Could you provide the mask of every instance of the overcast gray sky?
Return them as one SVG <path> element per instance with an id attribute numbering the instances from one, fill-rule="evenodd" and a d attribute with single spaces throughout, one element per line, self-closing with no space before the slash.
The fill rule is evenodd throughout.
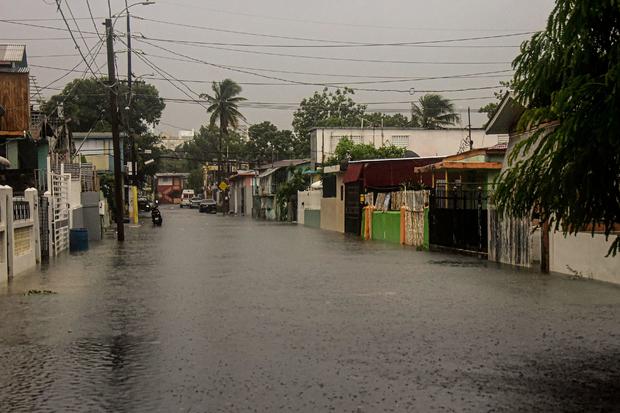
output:
<path id="1" fill-rule="evenodd" d="M 148 80 L 157 86 L 162 97 L 189 99 L 178 87 L 195 99 L 195 94 L 210 91 L 210 81 L 231 78 L 242 84 L 243 92 L 249 103 L 242 110 L 250 124 L 268 120 L 283 128 L 290 128 L 294 104 L 323 87 L 315 85 L 298 85 L 285 82 L 322 83 L 329 82 L 366 89 L 381 89 L 385 91 L 356 91 L 357 102 L 372 102 L 368 109 L 401 110 L 407 114 L 410 100 L 418 98 L 423 92 L 416 92 L 412 97 L 408 91 L 413 88 L 419 91 L 491 87 L 510 78 L 512 72 L 496 73 L 476 77 L 392 82 L 403 78 L 447 76 L 508 70 L 521 42 L 531 35 L 524 35 L 458 42 L 400 46 L 339 47 L 356 43 L 387 43 L 428 41 L 502 35 L 542 30 L 553 5 L 553 0 L 385 0 L 315 0 L 311 1 L 281 0 L 250 1 L 246 0 L 157 0 L 155 5 L 132 7 L 132 32 L 144 35 L 153 46 L 136 39 L 133 44 L 165 77 L 135 56 L 133 60 L 134 74 L 198 81 L 175 87 L 165 80 Z M 33 77 L 39 86 L 45 86 L 82 61 L 52 0 L 0 0 L 0 19 L 55 19 L 47 21 L 24 21 L 20 23 L 62 28 L 57 30 L 0 22 L 0 43 L 26 43 Z M 168 102 L 158 131 L 175 134 L 178 129 L 197 128 L 208 120 L 203 107 L 195 103 Z M 71 17 L 72 12 L 90 48 L 99 42 L 85 0 L 63 0 L 62 8 L 83 51 L 87 50 Z M 482 89 L 440 93 L 455 100 L 456 107 L 464 112 L 469 105 L 474 110 L 493 100 L 493 90 Z M 102 23 L 108 12 L 108 0 L 89 0 L 98 29 L 102 32 Z M 83 63 L 78 70 L 41 92 L 47 98 L 73 78 L 81 76 L 86 67 Z M 119 12 L 126 6 L 124 0 L 110 0 L 112 13 Z M 126 54 L 118 55 L 118 72 L 126 74 Z M 105 73 L 105 46 L 96 60 Z M 116 30 L 125 33 L 125 19 L 117 21 Z M 479 127 L 484 117 L 477 114 L 473 117 L 473 125 Z M 172 43 L 162 40 L 204 42 L 200 44 Z M 115 48 L 122 51 L 126 47 L 117 40 Z M 281 54 L 320 57 L 316 58 L 281 56 Z M 259 47 L 263 44 L 297 47 Z M 384 83 L 351 84 L 378 80 Z M 298 47 L 302 46 L 329 45 L 333 47 Z M 236 71 L 217 66 L 235 66 Z M 139 16 L 161 22 L 140 20 Z M 373 62 L 335 59 L 375 60 Z M 178 61 L 196 59 L 201 62 Z"/>

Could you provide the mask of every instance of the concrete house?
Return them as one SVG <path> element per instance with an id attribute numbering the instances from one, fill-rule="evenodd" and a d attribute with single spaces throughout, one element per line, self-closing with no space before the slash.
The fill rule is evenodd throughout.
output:
<path id="1" fill-rule="evenodd" d="M 277 203 L 276 196 L 278 187 L 289 179 L 291 174 L 290 167 L 299 168 L 310 168 L 310 163 L 309 159 L 295 159 L 291 160 L 283 160 L 264 165 L 258 168 L 258 183 L 254 197 L 254 217 L 270 220 L 275 220 L 279 219 L 279 214 L 277 210 Z"/>
<path id="2" fill-rule="evenodd" d="M 175 204 L 180 203 L 182 193 L 189 175 L 188 173 L 180 173 L 170 172 L 168 173 L 157 173 L 155 176 L 156 199 L 163 204 Z"/>
<path id="3" fill-rule="evenodd" d="M 250 170 L 239 170 L 229 178 L 230 184 L 229 194 L 230 200 L 229 204 L 230 208 L 230 213 L 238 215 L 252 216 L 253 212 L 253 198 L 257 182 L 257 175 L 256 171 Z"/>
<path id="4" fill-rule="evenodd" d="M 430 130 L 419 128 L 325 128 L 320 127 L 312 130 L 310 134 L 311 152 L 311 162 L 318 164 L 322 164 L 333 155 L 340 140 L 347 138 L 356 143 L 371 144 L 378 148 L 386 143 L 405 148 L 408 152 L 406 156 L 413 157 L 445 156 L 457 153 L 462 146 L 468 146 L 468 129 L 456 128 Z M 473 148 L 492 146 L 498 143 L 498 136 L 493 134 L 485 134 L 485 129 L 471 129 Z"/>
<path id="5" fill-rule="evenodd" d="M 113 139 L 111 132 L 73 132 L 72 137 L 73 145 L 75 149 L 77 156 L 85 158 L 86 162 L 93 164 L 98 172 L 107 173 L 114 173 Z M 120 137 L 120 146 L 122 149 L 125 134 L 121 132 Z M 124 165 L 124 160 L 123 151 L 121 151 L 121 165 Z"/>

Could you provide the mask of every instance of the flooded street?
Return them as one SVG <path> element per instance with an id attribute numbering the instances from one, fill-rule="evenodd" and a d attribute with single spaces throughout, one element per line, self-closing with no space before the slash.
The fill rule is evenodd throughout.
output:
<path id="1" fill-rule="evenodd" d="M 27 273 L 0 287 L 0 412 L 298 412 L 523 411 L 620 411 L 620 288 L 606 284 L 502 268 L 475 258 L 424 252 L 380 242 L 363 242 L 355 238 L 293 225 L 260 222 L 246 218 L 209 215 L 192 210 L 163 207 L 164 227 L 156 228 L 147 221 L 140 227 L 127 227 L 127 241 L 120 247 L 110 237 L 81 255 L 65 256 L 42 271 Z M 30 289 L 49 290 L 56 294 L 24 295 Z"/>

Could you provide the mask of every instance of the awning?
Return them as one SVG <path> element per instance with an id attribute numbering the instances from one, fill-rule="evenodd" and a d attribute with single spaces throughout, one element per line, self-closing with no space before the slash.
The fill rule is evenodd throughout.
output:
<path id="1" fill-rule="evenodd" d="M 355 164 L 349 164 L 343 178 L 343 181 L 345 184 L 359 181 L 361 178 L 365 163 L 357 163 Z"/>
<path id="2" fill-rule="evenodd" d="M 281 168 L 271 168 L 267 170 L 259 175 L 259 178 L 263 178 L 268 176 L 270 175 L 279 169 Z"/>
<path id="3" fill-rule="evenodd" d="M 499 170 L 503 167 L 501 162 L 470 162 L 448 161 L 443 161 L 437 163 L 420 167 L 416 167 L 415 170 L 416 173 L 432 172 L 434 170 Z"/>

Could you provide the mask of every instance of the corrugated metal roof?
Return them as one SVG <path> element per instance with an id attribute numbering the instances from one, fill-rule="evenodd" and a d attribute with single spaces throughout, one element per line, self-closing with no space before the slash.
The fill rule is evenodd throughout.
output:
<path id="1" fill-rule="evenodd" d="M 0 62 L 22 62 L 25 52 L 26 45 L 8 44 L 0 44 Z"/>

